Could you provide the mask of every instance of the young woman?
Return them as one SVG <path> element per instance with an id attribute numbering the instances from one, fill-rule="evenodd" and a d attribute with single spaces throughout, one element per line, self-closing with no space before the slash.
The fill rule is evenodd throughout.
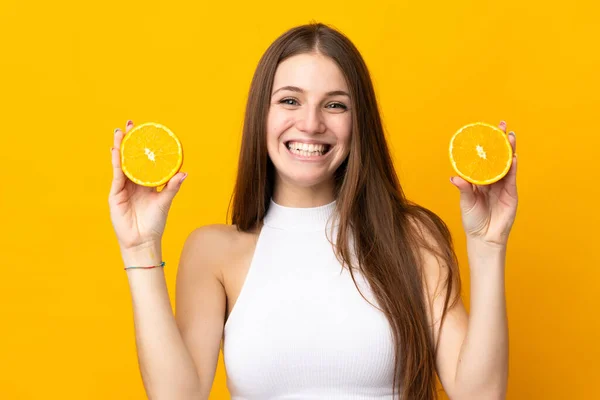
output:
<path id="1" fill-rule="evenodd" d="M 436 399 L 436 373 L 451 399 L 504 399 L 508 366 L 508 342 L 504 290 L 504 272 L 507 240 L 517 210 L 516 159 L 507 177 L 491 186 L 475 187 L 458 177 L 450 179 L 460 192 L 460 206 L 467 240 L 471 288 L 471 312 L 468 316 L 460 297 L 460 277 L 449 231 L 437 215 L 406 199 L 394 171 L 368 70 L 357 49 L 344 35 L 324 25 L 314 24 L 293 28 L 277 39 L 261 58 L 252 82 L 247 105 L 237 181 L 233 198 L 232 224 L 207 226 L 193 231 L 183 247 L 177 277 L 176 316 L 172 311 L 162 268 L 126 270 L 132 294 L 138 356 L 145 389 L 151 399 L 207 399 L 213 380 L 222 341 L 229 389 L 233 399 Z M 178 173 L 161 192 L 134 185 L 121 173 L 118 149 L 124 133 L 116 129 L 112 154 L 114 177 L 109 199 L 112 219 L 125 266 L 158 266 L 161 262 L 161 239 L 171 203 L 187 174 Z"/>

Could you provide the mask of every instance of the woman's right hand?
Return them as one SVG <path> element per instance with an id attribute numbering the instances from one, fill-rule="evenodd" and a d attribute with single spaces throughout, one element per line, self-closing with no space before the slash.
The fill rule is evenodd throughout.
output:
<path id="1" fill-rule="evenodd" d="M 109 197 L 109 202 L 111 219 L 122 252 L 134 252 L 139 249 L 151 246 L 159 247 L 164 230 L 169 209 L 175 196 L 178 192 L 187 174 L 180 172 L 175 175 L 159 193 L 156 189 L 135 184 L 125 176 L 121 168 L 120 148 L 124 133 L 118 128 L 114 134 L 114 145 L 111 150 L 113 173 L 113 179 Z M 130 131 L 133 127 L 133 122 L 127 121 L 126 132 Z"/>

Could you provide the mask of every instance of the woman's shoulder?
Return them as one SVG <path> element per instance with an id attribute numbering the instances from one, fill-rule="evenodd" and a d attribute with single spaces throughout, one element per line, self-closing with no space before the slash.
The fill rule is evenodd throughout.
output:
<path id="1" fill-rule="evenodd" d="M 247 232 L 239 230 L 236 225 L 226 224 L 211 224 L 196 228 L 189 235 L 185 243 L 182 258 L 189 260 L 192 265 L 202 265 L 205 267 L 220 268 L 238 257 L 247 253 L 248 249 L 252 248 L 256 242 L 258 235 L 258 230 Z"/>

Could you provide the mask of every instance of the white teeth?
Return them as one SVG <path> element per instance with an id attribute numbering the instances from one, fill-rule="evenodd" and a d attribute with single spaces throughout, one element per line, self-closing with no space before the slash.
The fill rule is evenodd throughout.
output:
<path id="1" fill-rule="evenodd" d="M 324 152 L 318 151 L 311 151 L 313 152 L 307 151 L 303 151 L 292 148 L 291 147 L 290 152 L 294 154 L 299 155 L 306 157 L 315 156 L 321 156 L 325 153 Z"/>
<path id="2" fill-rule="evenodd" d="M 308 144 L 296 142 L 289 142 L 287 147 L 291 150 L 297 150 L 305 152 L 319 152 L 324 153 L 326 148 L 326 146 L 322 144 Z"/>

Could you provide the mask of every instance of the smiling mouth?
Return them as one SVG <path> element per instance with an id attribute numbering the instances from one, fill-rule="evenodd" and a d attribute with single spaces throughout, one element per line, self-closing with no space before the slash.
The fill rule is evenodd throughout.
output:
<path id="1" fill-rule="evenodd" d="M 297 155 L 305 157 L 311 157 L 322 156 L 326 154 L 331 150 L 332 146 L 328 144 L 308 144 L 291 141 L 285 143 L 286 146 L 291 153 Z"/>

